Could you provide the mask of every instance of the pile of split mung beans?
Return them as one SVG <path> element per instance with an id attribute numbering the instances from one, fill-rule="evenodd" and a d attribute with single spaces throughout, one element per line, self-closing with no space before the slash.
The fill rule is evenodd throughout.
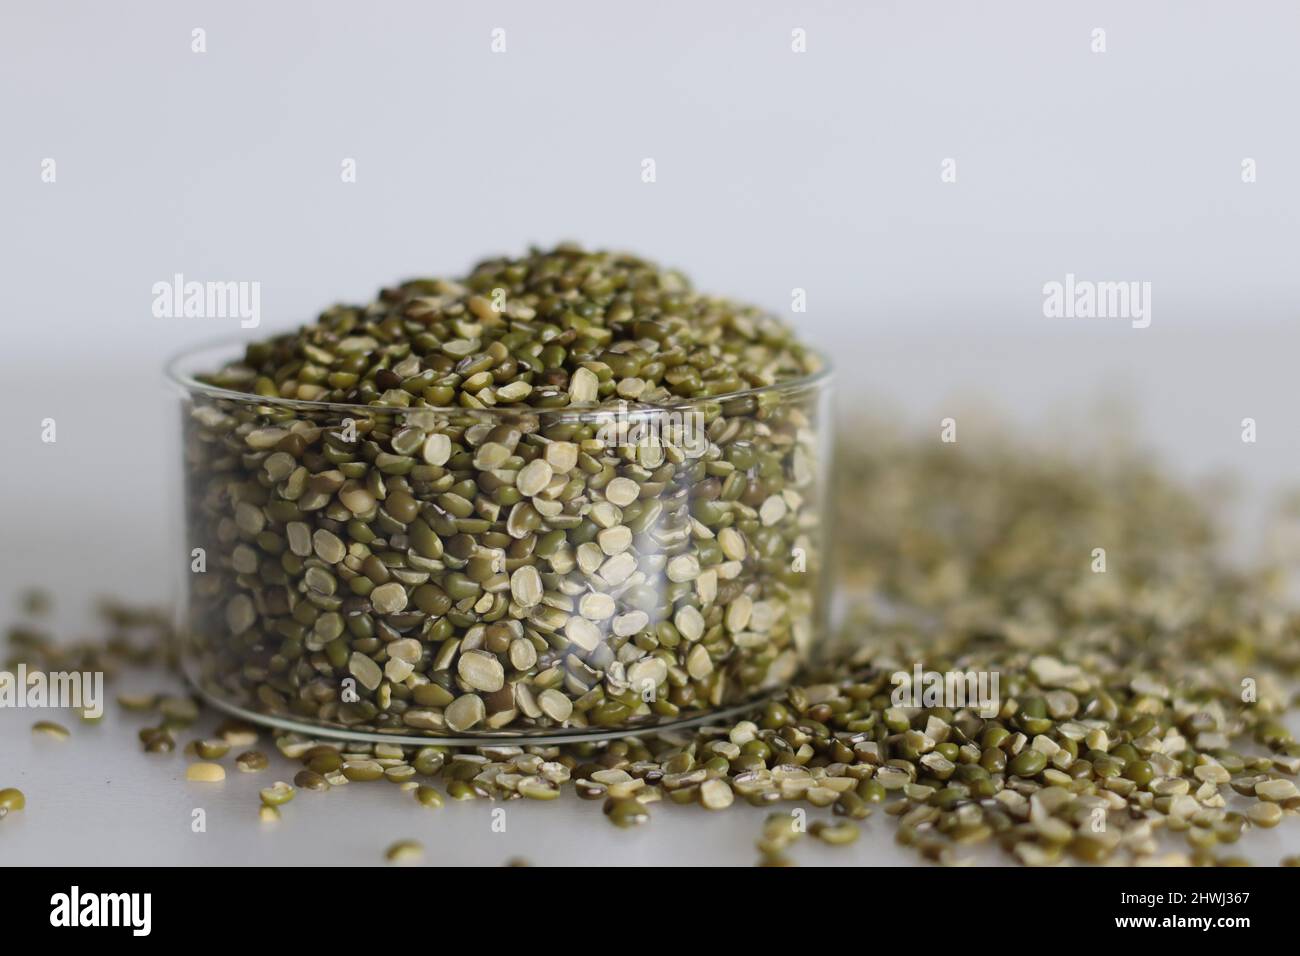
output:
<path id="1" fill-rule="evenodd" d="M 186 662 L 198 685 L 224 701 L 309 723 L 408 735 L 574 732 L 648 725 L 714 711 L 784 687 L 799 669 L 818 626 L 822 577 L 823 467 L 820 362 L 783 323 L 760 310 L 696 292 L 680 274 L 631 256 L 564 247 L 482 262 L 462 279 L 419 279 L 385 290 L 369 305 L 333 307 L 304 329 L 248 346 L 242 359 L 203 376 L 186 405 L 185 454 L 189 547 L 205 550 L 206 571 L 191 576 Z"/>
<path id="2" fill-rule="evenodd" d="M 452 800 L 554 800 L 567 790 L 602 805 L 607 821 L 624 828 L 642 825 L 671 802 L 718 810 L 747 803 L 771 809 L 756 839 L 760 863 L 782 866 L 805 834 L 828 844 L 850 844 L 873 811 L 892 818 L 895 838 L 933 862 L 961 864 L 986 846 L 1024 864 L 1093 863 L 1224 865 L 1250 862 L 1233 847 L 1250 830 L 1272 828 L 1300 812 L 1300 748 L 1291 732 L 1297 701 L 1290 691 L 1300 673 L 1300 613 L 1284 588 L 1294 563 L 1238 570 L 1222 561 L 1223 544 L 1206 505 L 1138 455 L 1059 454 L 1001 439 L 945 445 L 856 423 L 841 446 L 840 559 L 860 600 L 818 666 L 787 691 L 742 718 L 699 729 L 566 746 L 404 747 L 277 735 L 272 755 L 258 749 L 259 729 L 227 721 L 182 747 L 197 759 L 250 774 L 249 799 L 265 820 L 291 822 L 295 794 L 373 781 L 433 810 Z M 95 666 L 113 672 L 175 646 L 164 621 L 155 616 L 110 607 L 106 641 L 58 645 L 33 624 L 11 629 L 12 658 L 53 669 Z M 918 666 L 933 672 L 996 672 L 1001 692 L 992 717 L 966 707 L 897 705 L 892 676 Z M 146 749 L 165 754 L 207 719 L 188 697 L 121 697 L 121 706 L 153 715 L 140 737 Z M 393 862 L 419 859 L 421 846 L 409 838 L 388 847 Z M 1295 510 L 1276 517 L 1281 532 L 1296 524 Z M 286 759 L 302 766 L 296 771 L 273 770 Z M 195 786 L 219 775 L 204 767 Z"/>

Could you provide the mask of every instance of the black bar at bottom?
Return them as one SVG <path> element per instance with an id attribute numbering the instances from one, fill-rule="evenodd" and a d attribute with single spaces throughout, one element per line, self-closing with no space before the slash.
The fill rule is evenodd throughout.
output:
<path id="1" fill-rule="evenodd" d="M 130 946 L 192 939 L 211 931 L 214 943 L 238 923 L 253 919 L 258 945 L 278 939 L 301 940 L 306 925 L 321 928 L 332 912 L 345 927 L 354 911 L 383 904 L 393 921 L 438 920 L 442 914 L 500 919 L 503 909 L 534 919 L 599 920 L 604 907 L 625 914 L 670 890 L 673 900 L 702 902 L 751 899 L 776 926 L 798 917 L 805 925 L 833 927 L 839 910 L 847 927 L 890 929 L 895 921 L 914 930 L 937 906 L 958 922 L 993 903 L 997 917 L 1023 930 L 1040 927 L 1058 934 L 1165 934 L 1180 940 L 1193 933 L 1227 941 L 1236 934 L 1261 929 L 1275 933 L 1294 925 L 1296 875 L 1287 869 L 943 868 L 864 868 L 831 872 L 815 868 L 710 870 L 692 867 L 654 876 L 639 870 L 602 878 L 590 872 L 567 876 L 531 868 L 498 868 L 456 878 L 464 889 L 450 897 L 448 875 L 415 868 L 371 880 L 351 866 L 344 872 L 260 872 L 247 869 L 57 868 L 8 869 L 3 914 L 6 932 L 96 935 Z M 808 924 L 809 907 L 821 912 Z"/>

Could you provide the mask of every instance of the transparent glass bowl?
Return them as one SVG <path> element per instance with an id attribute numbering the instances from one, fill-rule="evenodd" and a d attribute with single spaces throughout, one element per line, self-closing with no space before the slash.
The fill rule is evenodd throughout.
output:
<path id="1" fill-rule="evenodd" d="M 779 385 L 671 406 L 606 406 L 584 409 L 395 409 L 266 398 L 208 386 L 194 378 L 241 354 L 229 344 L 185 354 L 167 367 L 181 395 L 186 549 L 190 556 L 180 615 L 183 668 L 192 685 L 212 703 L 239 716 L 307 733 L 367 739 L 477 743 L 500 738 L 594 739 L 717 717 L 770 695 L 794 678 L 826 626 L 831 418 L 828 371 Z"/>

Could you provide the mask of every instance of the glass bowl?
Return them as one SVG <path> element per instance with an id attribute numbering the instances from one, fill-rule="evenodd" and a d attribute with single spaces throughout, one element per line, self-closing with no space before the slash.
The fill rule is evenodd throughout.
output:
<path id="1" fill-rule="evenodd" d="M 617 736 L 722 717 L 770 696 L 795 677 L 826 625 L 831 414 L 829 370 L 785 383 L 671 406 L 611 405 L 557 409 L 388 408 L 263 397 L 210 386 L 196 379 L 241 354 L 230 344 L 189 352 L 167 365 L 168 378 L 180 390 L 187 568 L 179 621 L 184 674 L 201 696 L 232 714 L 302 733 L 410 743 L 556 742 Z"/>

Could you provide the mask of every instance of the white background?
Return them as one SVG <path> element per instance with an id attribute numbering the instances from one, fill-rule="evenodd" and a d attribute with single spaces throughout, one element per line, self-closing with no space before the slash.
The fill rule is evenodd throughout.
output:
<path id="1" fill-rule="evenodd" d="M 6 437 L 0 505 L 0 593 L 30 582 L 53 586 L 73 621 L 92 593 L 110 592 L 163 601 L 183 550 L 174 528 L 178 409 L 159 377 L 163 359 L 193 343 L 287 329 L 334 300 L 365 301 L 382 285 L 416 274 L 460 273 L 478 258 L 569 238 L 638 252 L 685 269 L 700 286 L 788 313 L 792 288 L 807 289 L 809 312 L 792 318 L 838 362 L 841 399 L 930 427 L 989 405 L 1056 437 L 1121 422 L 1191 478 L 1238 474 L 1251 504 L 1296 478 L 1300 193 L 1295 96 L 1300 87 L 1300 5 L 1289 3 L 926 3 L 61 3 L 7 2 L 0 14 L 0 420 Z M 143 829 L 182 758 L 119 758 L 125 733 L 103 726 L 56 751 L 26 739 L 26 716 L 0 712 L 0 766 L 34 797 L 23 821 L 7 819 L 0 836 L 25 861 L 267 858 L 249 814 L 251 781 L 231 781 L 216 801 L 241 801 L 223 838 L 201 844 Z M 188 279 L 260 281 L 263 327 L 243 332 L 234 320 L 154 319 L 151 286 L 180 272 Z M 1065 277 L 1152 282 L 1152 324 L 1043 318 L 1041 286 Z M 689 853 L 746 862 L 749 836 L 715 847 L 738 824 L 664 812 L 629 863 Z M 355 792 L 284 828 L 278 859 L 316 860 L 306 835 L 334 841 Z M 507 853 L 482 849 L 450 824 L 438 833 L 450 859 L 498 863 Z M 551 835 L 569 849 L 606 838 L 604 822 Z M 883 836 L 849 851 L 860 859 L 893 859 L 893 845 Z M 1258 420 L 1258 444 L 1240 442 L 1240 420 Z M 41 443 L 40 420 L 56 418 L 58 443 Z M 940 182 L 941 161 L 957 160 L 957 183 Z M 1258 182 L 1240 181 L 1244 157 L 1258 162 Z M 506 29 L 506 54 L 489 52 L 495 27 Z M 207 53 L 191 52 L 193 28 L 206 29 Z M 793 29 L 807 30 L 807 53 L 791 52 Z M 343 159 L 356 159 L 357 183 L 340 181 Z M 92 797 L 118 825 L 84 815 Z M 656 160 L 657 183 L 641 182 L 642 159 Z M 1093 29 L 1105 29 L 1107 52 L 1091 53 Z M 41 182 L 43 159 L 56 160 L 57 182 Z M 190 806 L 179 782 L 165 805 Z M 569 826 L 544 807 L 538 826 Z M 454 807 L 449 820 L 486 809 Z"/>

